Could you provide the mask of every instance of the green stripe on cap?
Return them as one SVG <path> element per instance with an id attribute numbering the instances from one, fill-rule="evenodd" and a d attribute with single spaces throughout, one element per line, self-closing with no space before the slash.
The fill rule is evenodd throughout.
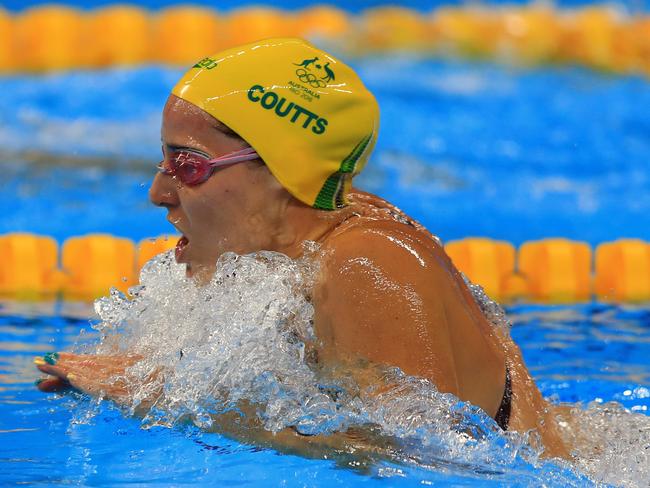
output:
<path id="1" fill-rule="evenodd" d="M 319 193 L 313 206 L 318 209 L 331 210 L 344 206 L 343 191 L 345 187 L 344 180 L 351 177 L 354 172 L 357 163 L 367 148 L 372 138 L 372 133 L 363 138 L 354 148 L 351 152 L 342 162 L 338 171 L 330 176 L 326 181 Z"/>

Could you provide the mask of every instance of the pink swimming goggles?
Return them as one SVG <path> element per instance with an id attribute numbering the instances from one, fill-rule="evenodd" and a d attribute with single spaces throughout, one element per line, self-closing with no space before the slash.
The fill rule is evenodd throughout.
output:
<path id="1" fill-rule="evenodd" d="M 184 149 L 173 150 L 167 159 L 159 162 L 158 169 L 161 173 L 175 177 L 182 183 L 189 186 L 199 185 L 209 179 L 216 168 L 228 166 L 242 162 L 256 159 L 260 157 L 252 147 L 248 147 L 241 150 L 229 153 L 214 159 L 210 159 L 201 153 L 186 148 Z"/>

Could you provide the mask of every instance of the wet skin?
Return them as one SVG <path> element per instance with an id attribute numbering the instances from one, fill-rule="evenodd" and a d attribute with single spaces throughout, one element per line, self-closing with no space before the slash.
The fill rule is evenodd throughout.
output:
<path id="1" fill-rule="evenodd" d="M 187 275 L 202 283 L 212 275 L 217 258 L 226 250 L 242 254 L 269 249 L 296 258 L 302 255 L 304 240 L 320 242 L 321 271 L 313 291 L 314 325 L 318 342 L 310 345 L 320 366 L 335 368 L 364 362 L 398 367 L 406 373 L 430 379 L 442 392 L 449 392 L 480 407 L 493 418 L 503 397 L 506 362 L 511 372 L 513 396 L 509 429 L 523 432 L 534 428 L 539 434 L 547 455 L 568 457 L 567 449 L 560 439 L 553 408 L 542 398 L 523 361 L 519 347 L 486 320 L 461 277 L 437 240 L 424 228 L 379 197 L 354 190 L 347 208 L 330 212 L 312 209 L 292 197 L 261 162 L 251 161 L 216 170 L 212 177 L 198 186 L 185 186 L 172 176 L 157 173 L 150 190 L 151 202 L 167 209 L 167 218 L 188 240 L 176 259 L 186 265 Z M 165 106 L 161 133 L 165 158 L 172 147 L 190 147 L 213 158 L 243 148 L 244 143 L 208 114 L 172 95 Z M 61 354 L 55 365 L 36 363 L 39 369 L 50 376 L 38 387 L 47 392 L 69 385 L 95 396 L 100 392 L 118 402 L 128 397 L 127 387 L 110 381 L 139 359 Z M 377 381 L 360 370 L 350 372 L 362 387 Z M 295 445 L 297 434 L 287 431 L 273 441 Z"/>

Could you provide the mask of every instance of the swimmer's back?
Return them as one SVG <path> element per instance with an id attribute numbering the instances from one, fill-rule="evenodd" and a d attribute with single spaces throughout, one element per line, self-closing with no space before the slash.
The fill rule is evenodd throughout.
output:
<path id="1" fill-rule="evenodd" d="M 420 225 L 383 200 L 368 194 L 356 192 L 351 195 L 350 216 L 324 242 L 324 276 L 315 294 L 317 335 L 324 345 L 319 353 L 326 359 L 348 361 L 360 356 L 374 363 L 400 367 L 405 373 L 430 379 L 442 391 L 451 393 L 482 408 L 490 415 L 495 416 L 502 399 L 505 376 L 505 354 L 490 325 L 480 311 L 459 274 L 436 239 Z"/>
<path id="2" fill-rule="evenodd" d="M 536 428 L 549 455 L 569 456 L 559 434 L 553 408 L 542 397 L 524 363 L 520 350 L 510 337 L 488 322 L 461 276 L 445 252 L 439 240 L 421 225 L 384 200 L 374 195 L 355 191 L 350 196 L 349 217 L 324 240 L 323 247 L 325 256 L 322 277 L 315 291 L 315 328 L 322 345 L 320 356 L 331 361 L 346 361 L 360 357 L 375 363 L 400 367 L 405 373 L 430 379 L 440 391 L 451 393 L 478 406 L 494 418 L 502 402 L 506 385 L 506 364 L 510 371 L 512 395 L 508 428 L 521 432 Z"/>

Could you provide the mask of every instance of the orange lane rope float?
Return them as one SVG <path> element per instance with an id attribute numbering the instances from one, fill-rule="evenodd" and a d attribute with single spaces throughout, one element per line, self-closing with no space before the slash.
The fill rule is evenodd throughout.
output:
<path id="1" fill-rule="evenodd" d="M 637 239 L 623 239 L 598 245 L 594 252 L 588 243 L 559 238 L 525 242 L 518 248 L 507 242 L 477 237 L 448 242 L 444 247 L 455 265 L 473 282 L 481 285 L 492 298 L 506 302 L 517 300 L 545 303 L 569 303 L 584 302 L 594 298 L 606 302 L 646 302 L 650 300 L 650 243 Z M 175 248 L 176 237 L 162 237 L 145 239 L 136 244 L 129 239 L 103 234 L 96 234 L 69 238 L 60 246 L 50 237 L 26 233 L 0 234 L 0 297 L 16 299 L 48 299 L 61 295 L 64 299 L 87 300 L 106 295 L 112 286 L 125 292 L 136 283 L 139 271 L 146 262 L 157 254 Z"/>
<path id="2" fill-rule="evenodd" d="M 40 6 L 12 14 L 0 8 L 0 72 L 41 71 L 159 63 L 182 66 L 193 63 L 207 54 L 268 37 L 303 37 L 341 55 L 350 56 L 400 51 L 414 52 L 429 56 L 491 59 L 511 64 L 527 66 L 548 63 L 578 64 L 614 73 L 639 73 L 650 75 L 650 16 L 628 14 L 611 6 L 592 5 L 573 10 L 557 10 L 546 4 L 532 4 L 527 6 L 487 7 L 479 6 L 445 7 L 426 13 L 399 7 L 370 8 L 357 16 L 327 5 L 293 11 L 254 7 L 223 13 L 206 7 L 176 6 L 157 11 L 149 11 L 135 6 L 117 5 L 86 11 L 59 5 Z"/>

